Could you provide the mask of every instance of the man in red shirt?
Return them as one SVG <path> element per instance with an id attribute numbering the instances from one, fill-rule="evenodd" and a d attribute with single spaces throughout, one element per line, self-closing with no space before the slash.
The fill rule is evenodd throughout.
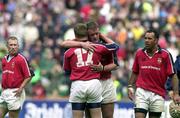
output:
<path id="1" fill-rule="evenodd" d="M 18 52 L 19 46 L 17 38 L 13 36 L 10 36 L 7 41 L 8 55 L 5 56 L 2 60 L 2 84 L 1 82 L 2 88 L 2 92 L 0 98 L 0 117 L 3 118 L 4 118 L 7 113 L 9 112 L 9 117 L 12 118 L 18 118 L 19 113 L 23 102 L 25 100 L 25 96 L 24 87 L 27 85 L 34 73 L 30 70 L 28 63 L 26 59 L 23 55 Z"/>
<path id="2" fill-rule="evenodd" d="M 165 83 L 168 77 L 168 76 L 172 78 L 174 94 L 173 101 L 174 99 L 175 103 L 179 102 L 178 87 L 178 80 L 173 67 L 173 61 L 170 53 L 166 50 L 161 48 L 158 44 L 158 39 L 159 37 L 156 31 L 152 30 L 150 30 L 145 33 L 145 47 L 146 48 L 137 50 L 135 57 L 134 63 L 132 69 L 132 74 L 129 80 L 128 91 L 128 95 L 131 100 L 134 100 L 135 104 L 135 118 L 145 118 L 148 111 L 149 113 L 149 118 L 160 118 L 162 111 L 163 113 L 164 107 L 164 99 L 166 92 L 165 87 Z M 136 88 L 136 92 L 134 96 L 134 87 Z"/>
<path id="3" fill-rule="evenodd" d="M 71 48 L 66 51 L 64 55 L 64 69 L 66 73 L 70 73 L 70 78 L 72 81 L 70 97 L 69 99 L 72 104 L 73 113 L 73 117 L 76 118 L 82 118 L 86 106 L 90 109 L 90 113 L 92 118 L 100 118 L 101 116 L 101 106 L 100 102 L 102 101 L 102 88 L 101 84 L 99 80 L 100 76 L 100 72 L 93 72 L 90 66 L 94 64 L 98 65 L 102 57 L 102 55 L 107 55 L 112 52 L 110 51 L 103 45 L 99 44 L 95 44 L 95 49 L 93 52 L 85 50 L 86 49 L 80 48 Z M 87 35 L 87 33 L 85 33 L 81 36 L 79 36 L 80 32 L 88 31 L 86 30 L 86 26 L 87 25 L 79 23 L 81 24 L 76 25 L 74 29 L 75 35 L 77 39 L 75 40 L 80 41 L 86 41 L 88 40 Z"/>

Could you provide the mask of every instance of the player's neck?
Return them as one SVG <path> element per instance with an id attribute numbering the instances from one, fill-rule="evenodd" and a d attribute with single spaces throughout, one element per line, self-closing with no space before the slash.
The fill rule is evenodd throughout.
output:
<path id="1" fill-rule="evenodd" d="M 156 45 L 154 48 L 147 50 L 146 49 L 148 56 L 152 56 L 151 57 L 157 52 L 158 48 Z"/>

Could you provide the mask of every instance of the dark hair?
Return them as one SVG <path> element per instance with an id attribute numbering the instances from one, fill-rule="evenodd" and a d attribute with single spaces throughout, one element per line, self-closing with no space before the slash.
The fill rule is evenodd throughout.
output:
<path id="1" fill-rule="evenodd" d="M 75 25 L 74 30 L 75 35 L 77 38 L 81 38 L 87 36 L 87 29 L 86 24 L 80 23 L 79 23 Z"/>
<path id="2" fill-rule="evenodd" d="M 154 37 L 158 40 L 159 39 L 159 35 L 158 31 L 157 31 L 153 29 L 149 29 L 151 30 L 147 30 L 146 33 L 154 33 Z"/>
<path id="3" fill-rule="evenodd" d="M 99 26 L 97 23 L 98 22 L 92 21 L 90 21 L 86 23 L 87 27 L 87 29 L 92 29 L 92 30 L 100 27 Z"/>

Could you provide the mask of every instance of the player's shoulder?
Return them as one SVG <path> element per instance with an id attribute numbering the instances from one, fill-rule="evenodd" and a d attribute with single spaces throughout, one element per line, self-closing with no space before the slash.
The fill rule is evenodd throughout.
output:
<path id="1" fill-rule="evenodd" d="M 167 49 L 161 48 L 161 50 L 160 50 L 162 54 L 167 55 L 171 54 Z"/>
<path id="2" fill-rule="evenodd" d="M 0 60 L 3 62 L 6 60 L 8 55 L 6 55 Z"/>
<path id="3" fill-rule="evenodd" d="M 109 49 L 104 45 L 100 43 L 96 43 L 98 44 L 95 44 L 96 49 L 94 50 L 97 52 L 101 52 Z"/>
<path id="4" fill-rule="evenodd" d="M 144 53 L 145 49 L 143 48 L 138 48 L 136 52 L 136 54 L 139 54 Z"/>
<path id="5" fill-rule="evenodd" d="M 27 62 L 27 59 L 25 55 L 21 53 L 19 53 L 16 55 L 14 56 L 18 58 L 16 59 L 22 60 L 26 60 Z"/>
<path id="6" fill-rule="evenodd" d="M 160 53 L 163 58 L 168 59 L 166 58 L 172 59 L 172 55 L 171 54 L 167 49 L 161 48 Z"/>
<path id="7" fill-rule="evenodd" d="M 70 48 L 66 50 L 64 54 L 65 55 L 72 55 L 73 54 L 75 49 L 78 49 L 76 48 Z"/>
<path id="8" fill-rule="evenodd" d="M 100 43 L 95 43 L 94 45 L 98 47 L 101 47 L 106 48 L 106 46 L 104 44 Z"/>

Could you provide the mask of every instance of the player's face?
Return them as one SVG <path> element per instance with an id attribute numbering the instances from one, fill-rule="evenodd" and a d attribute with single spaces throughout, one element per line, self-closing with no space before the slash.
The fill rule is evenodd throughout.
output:
<path id="1" fill-rule="evenodd" d="M 99 29 L 97 28 L 95 29 L 88 29 L 88 33 L 89 39 L 90 41 L 95 43 L 99 42 Z"/>
<path id="2" fill-rule="evenodd" d="M 12 55 L 12 56 L 17 54 L 18 52 L 19 47 L 18 42 L 17 40 L 13 40 L 9 39 L 8 42 L 7 46 L 9 54 Z"/>
<path id="3" fill-rule="evenodd" d="M 157 44 L 157 39 L 155 37 L 153 32 L 151 33 L 146 33 L 145 36 L 144 41 L 145 39 L 145 48 L 148 50 L 153 50 Z"/>

